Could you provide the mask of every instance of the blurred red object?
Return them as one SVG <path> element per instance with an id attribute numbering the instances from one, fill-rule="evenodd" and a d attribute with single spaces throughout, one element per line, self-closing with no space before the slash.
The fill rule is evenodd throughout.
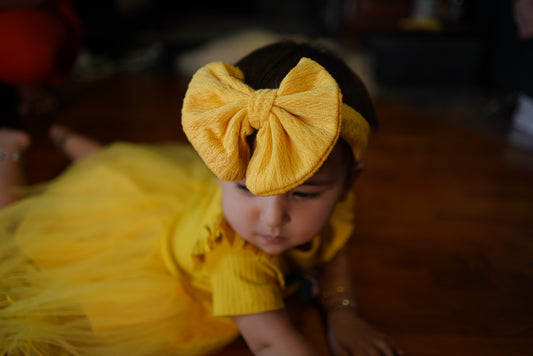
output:
<path id="1" fill-rule="evenodd" d="M 12 8 L 0 11 L 0 74 L 0 81 L 16 86 L 58 86 L 70 70 L 82 45 L 83 37 L 83 27 L 69 0 L 51 0 L 40 6 Z"/>

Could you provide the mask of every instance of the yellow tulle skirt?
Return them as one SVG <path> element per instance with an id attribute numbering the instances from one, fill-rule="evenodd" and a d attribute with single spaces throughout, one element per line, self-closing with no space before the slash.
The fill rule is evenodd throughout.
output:
<path id="1" fill-rule="evenodd" d="M 229 343 L 239 334 L 232 319 L 213 317 L 209 297 L 192 288 L 185 277 L 170 275 L 162 260 L 161 241 L 186 212 L 189 201 L 203 184 L 212 184 L 212 180 L 189 146 L 150 146 L 116 143 L 71 166 L 55 180 L 30 190 L 27 197 L 0 212 L 0 355 L 197 355 L 208 354 Z"/>

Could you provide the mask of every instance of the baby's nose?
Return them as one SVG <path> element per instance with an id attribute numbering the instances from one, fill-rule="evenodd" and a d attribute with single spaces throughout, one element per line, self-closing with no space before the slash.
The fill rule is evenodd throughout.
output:
<path id="1" fill-rule="evenodd" d="M 261 217 L 262 222 L 268 227 L 273 228 L 281 227 L 289 221 L 290 221 L 290 216 L 288 211 L 287 200 L 284 194 L 263 197 Z"/>

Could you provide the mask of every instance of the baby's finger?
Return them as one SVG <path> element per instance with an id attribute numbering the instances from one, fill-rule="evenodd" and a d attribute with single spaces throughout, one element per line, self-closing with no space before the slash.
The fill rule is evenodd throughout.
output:
<path id="1" fill-rule="evenodd" d="M 387 339 L 380 339 L 375 342 L 376 347 L 380 352 L 382 356 L 399 356 L 403 355 L 403 351 L 397 347 L 394 343 Z"/>
<path id="2" fill-rule="evenodd" d="M 333 352 L 334 356 L 351 356 L 350 350 L 345 347 L 342 346 L 338 348 Z"/>

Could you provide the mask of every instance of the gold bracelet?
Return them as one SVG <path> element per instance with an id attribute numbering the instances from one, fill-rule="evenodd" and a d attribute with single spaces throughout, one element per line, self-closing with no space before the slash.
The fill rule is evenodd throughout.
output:
<path id="1" fill-rule="evenodd" d="M 321 300 L 323 307 L 323 311 L 329 312 L 338 308 L 342 308 L 346 307 L 353 308 L 357 308 L 358 304 L 356 300 L 350 296 L 346 290 L 346 287 L 339 285 L 332 290 L 323 292 L 321 295 Z"/>
<path id="2" fill-rule="evenodd" d="M 322 300 L 326 300 L 338 294 L 346 293 L 345 292 L 346 288 L 343 286 L 337 286 L 334 290 L 330 291 L 326 291 L 322 293 Z"/>
<path id="3" fill-rule="evenodd" d="M 324 307 L 324 310 L 329 313 L 330 312 L 337 309 L 342 308 L 351 308 L 356 309 L 358 308 L 358 304 L 356 300 L 354 299 L 349 298 L 345 298 L 340 300 L 339 300 L 332 303 L 326 307 Z"/>

